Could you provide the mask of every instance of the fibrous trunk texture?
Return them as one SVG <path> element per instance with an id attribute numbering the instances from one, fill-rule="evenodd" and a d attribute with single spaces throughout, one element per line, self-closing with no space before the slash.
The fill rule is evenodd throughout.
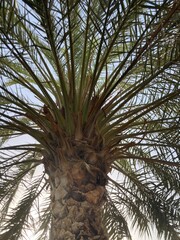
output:
<path id="1" fill-rule="evenodd" d="M 50 240 L 107 240 L 108 238 L 105 232 L 102 222 L 102 207 L 105 200 L 106 191 L 105 188 L 105 184 L 106 180 L 104 176 L 102 171 L 98 168 L 88 164 L 83 161 L 75 161 L 58 159 L 59 164 L 52 165 L 46 164 L 46 169 L 49 176 L 49 180 L 51 187 L 52 216 L 52 224 L 51 235 Z"/>

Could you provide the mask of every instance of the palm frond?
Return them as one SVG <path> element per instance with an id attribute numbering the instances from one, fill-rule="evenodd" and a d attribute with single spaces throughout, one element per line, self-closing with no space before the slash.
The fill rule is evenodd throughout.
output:
<path id="1" fill-rule="evenodd" d="M 164 236 L 165 240 L 179 240 L 178 224 L 179 220 L 179 185 L 180 179 L 179 164 L 179 118 L 179 100 L 180 35 L 179 28 L 180 24 L 179 15 L 180 4 L 178 0 L 120 0 L 84 0 L 53 0 L 15 0 L 7 1 L 1 0 L 0 5 L 0 155 L 0 198 L 2 202 L 1 223 L 1 232 L 0 239 L 18 239 L 24 235 L 32 210 L 48 186 L 43 172 L 36 178 L 35 170 L 43 161 L 44 154 L 51 161 L 57 149 L 73 145 L 72 142 L 86 141 L 92 149 L 97 150 L 98 154 L 107 153 L 107 157 L 104 161 L 107 171 L 113 170 L 120 176 L 116 180 L 113 176 L 109 177 L 108 197 L 104 209 L 104 222 L 112 239 L 131 238 L 128 222 L 130 219 L 133 226 L 141 232 L 151 233 L 151 223 L 155 224 L 159 236 Z M 37 239 L 48 239 L 51 216 L 47 213 L 50 208 L 49 201 L 45 201 L 37 210 L 41 224 L 37 224 Z M 24 194 L 16 206 L 12 209 L 13 202 L 21 188 L 26 183 L 27 179 L 31 179 L 32 186 L 25 187 Z M 34 142 L 30 144 L 20 144 L 16 143 L 17 138 L 23 139 L 27 135 L 33 137 Z"/>

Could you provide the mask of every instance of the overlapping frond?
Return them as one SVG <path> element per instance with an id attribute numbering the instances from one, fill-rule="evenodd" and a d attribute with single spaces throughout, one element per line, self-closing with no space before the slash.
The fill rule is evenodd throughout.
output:
<path id="1" fill-rule="evenodd" d="M 1 221 L 0 227 L 1 231 L 0 239 L 20 239 L 25 234 L 27 229 L 30 229 L 30 221 L 34 216 L 35 210 L 35 203 L 47 184 L 45 180 L 44 175 L 40 174 L 39 175 L 35 174 L 35 170 L 40 163 L 40 162 L 30 150 L 26 151 L 20 152 L 16 155 L 12 153 L 2 154 L 6 157 L 1 156 L 1 166 L 0 170 L 1 176 L 0 189 L 1 211 L 0 217 Z M 38 216 L 35 217 L 38 218 Z"/>

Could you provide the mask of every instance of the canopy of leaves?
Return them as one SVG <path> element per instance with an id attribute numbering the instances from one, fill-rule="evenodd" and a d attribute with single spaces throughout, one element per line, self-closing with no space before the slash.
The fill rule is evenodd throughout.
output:
<path id="1" fill-rule="evenodd" d="M 163 235 L 165 240 L 179 240 L 179 234 L 178 226 L 180 217 L 179 210 L 180 175 L 179 147 L 179 101 L 180 91 L 179 86 L 180 60 L 180 2 L 176 0 L 16 0 L 0 0 L 0 157 L 0 203 L 1 208 L 0 219 L 0 239 L 20 240 L 32 223 L 37 231 L 37 239 L 47 239 L 51 218 L 49 213 L 50 209 L 46 194 L 49 190 L 46 174 L 42 173 L 42 167 L 37 169 L 42 162 L 42 155 L 47 154 L 52 154 L 59 143 L 63 145 L 65 139 L 73 139 L 77 141 L 88 138 L 92 147 L 100 146 L 113 157 L 106 163 L 118 177 L 109 176 L 109 181 L 107 202 L 104 208 L 104 222 L 112 239 L 131 238 L 128 221 L 132 219 L 132 224 L 142 232 L 150 233 L 152 222 L 156 226 L 159 236 Z M 23 144 L 23 139 L 27 134 L 35 140 L 30 144 Z M 60 136 L 57 142 L 57 130 Z"/>

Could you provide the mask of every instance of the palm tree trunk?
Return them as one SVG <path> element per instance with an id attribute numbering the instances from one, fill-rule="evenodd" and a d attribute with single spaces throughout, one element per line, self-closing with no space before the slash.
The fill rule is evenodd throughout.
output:
<path id="1" fill-rule="evenodd" d="M 100 171 L 97 170 L 92 172 L 88 170 L 86 164 L 81 161 L 66 161 L 62 163 L 62 160 L 58 167 L 52 167 L 52 164 L 47 167 L 47 171 L 51 187 L 52 218 L 51 235 L 50 240 L 91 240 L 95 239 L 100 240 L 107 240 L 108 238 L 105 232 L 102 222 L 102 207 L 105 199 L 105 195 L 106 191 L 104 182 L 100 180 Z"/>

